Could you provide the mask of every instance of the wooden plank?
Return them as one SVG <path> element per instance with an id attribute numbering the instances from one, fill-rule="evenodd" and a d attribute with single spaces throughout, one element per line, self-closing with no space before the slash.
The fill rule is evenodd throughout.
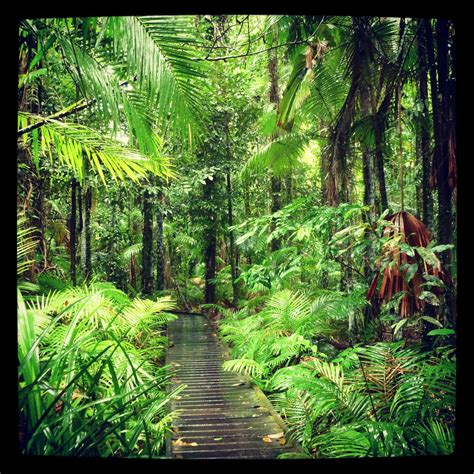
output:
<path id="1" fill-rule="evenodd" d="M 263 393 L 254 386 L 249 378 L 222 370 L 222 362 L 228 358 L 228 348 L 220 341 L 217 333 L 210 322 L 204 315 L 182 313 L 168 327 L 169 348 L 167 355 L 167 363 L 173 367 L 174 373 L 169 387 L 186 386 L 177 399 L 173 400 L 170 408 L 179 412 L 173 423 L 173 434 L 167 437 L 167 456 L 175 458 L 206 459 L 231 458 L 237 459 L 246 458 L 251 459 L 276 458 L 280 453 L 299 452 L 298 447 L 288 443 L 284 437 L 286 426 Z M 274 435 L 283 434 L 277 438 L 268 438 L 268 435 Z"/>

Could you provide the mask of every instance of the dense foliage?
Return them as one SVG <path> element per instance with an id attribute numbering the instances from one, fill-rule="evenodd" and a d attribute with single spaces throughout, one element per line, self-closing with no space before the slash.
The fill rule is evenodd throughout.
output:
<path id="1" fill-rule="evenodd" d="M 448 454 L 454 451 L 456 352 L 456 29 L 450 19 L 276 15 L 157 16 L 24 19 L 19 22 L 17 201 L 19 435 L 23 454 L 163 457 L 165 439 L 175 415 L 168 407 L 175 394 L 167 392 L 169 369 L 164 363 L 167 345 L 164 329 L 176 310 L 207 312 L 232 350 L 224 369 L 246 374 L 265 391 L 289 426 L 289 438 L 299 443 L 308 457 L 363 457 Z"/>

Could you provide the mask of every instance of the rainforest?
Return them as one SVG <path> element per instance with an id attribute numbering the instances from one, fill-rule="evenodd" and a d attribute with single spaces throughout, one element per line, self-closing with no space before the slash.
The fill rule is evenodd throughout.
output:
<path id="1" fill-rule="evenodd" d="M 457 246 L 456 23 L 448 18 L 256 14 L 21 18 L 18 23 L 17 154 L 16 174 L 18 449 L 23 456 L 177 459 L 306 459 L 444 456 L 455 453 L 457 333 Z"/>

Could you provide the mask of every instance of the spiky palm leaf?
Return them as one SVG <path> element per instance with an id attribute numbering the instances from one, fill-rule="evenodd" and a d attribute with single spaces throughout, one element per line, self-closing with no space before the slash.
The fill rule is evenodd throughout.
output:
<path id="1" fill-rule="evenodd" d="M 25 272 L 31 265 L 35 261 L 32 257 L 32 253 L 35 249 L 37 244 L 36 238 L 34 236 L 36 229 L 30 226 L 27 226 L 27 219 L 23 214 L 19 214 L 17 218 L 17 276 L 19 276 Z"/>
<path id="2" fill-rule="evenodd" d="M 86 175 L 85 159 L 92 170 L 99 175 L 103 183 L 107 186 L 107 181 L 104 174 L 104 168 L 109 172 L 115 180 L 127 177 L 136 182 L 142 177 L 146 177 L 150 172 L 163 177 L 168 177 L 172 176 L 168 159 L 162 156 L 158 159 L 142 155 L 138 150 L 123 145 L 111 139 L 107 138 L 96 130 L 77 123 L 60 121 L 51 119 L 46 121 L 41 130 L 41 136 L 39 140 L 39 145 L 44 156 L 48 156 L 53 162 L 53 150 L 60 163 L 65 163 L 77 176 L 82 183 Z M 31 114 L 20 112 L 18 116 L 20 128 L 31 122 L 44 121 L 42 117 Z M 28 139 L 26 134 L 24 140 Z"/>
<path id="3" fill-rule="evenodd" d="M 251 157 L 245 164 L 239 173 L 243 179 L 248 179 L 254 173 L 259 171 L 271 169 L 275 176 L 283 176 L 289 172 L 289 170 L 294 169 L 298 161 L 297 161 L 302 155 L 308 142 L 308 138 L 305 133 L 297 132 L 293 132 L 277 138 L 265 146 Z"/>
<path id="4" fill-rule="evenodd" d="M 109 17 L 108 22 L 113 36 L 114 54 L 119 61 L 124 61 L 129 76 L 138 75 L 138 87 L 147 89 L 148 95 L 154 99 L 157 115 L 163 128 L 167 124 L 169 117 L 173 117 L 171 124 L 183 138 L 192 142 L 193 133 L 198 136 L 205 116 L 202 101 L 202 92 L 205 87 L 203 63 L 192 61 L 192 46 L 195 41 L 190 17 L 141 16 L 143 17 Z"/>

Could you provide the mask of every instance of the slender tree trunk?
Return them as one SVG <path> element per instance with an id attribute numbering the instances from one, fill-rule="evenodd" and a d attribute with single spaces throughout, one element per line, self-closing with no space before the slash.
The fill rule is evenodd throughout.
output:
<path id="1" fill-rule="evenodd" d="M 161 188 L 158 193 L 158 203 L 156 215 L 157 221 L 157 235 L 156 239 L 157 243 L 156 254 L 156 263 L 157 267 L 156 280 L 156 289 L 160 291 L 165 289 L 165 251 L 164 247 L 163 224 L 163 194 Z"/>
<path id="2" fill-rule="evenodd" d="M 434 49 L 432 28 L 428 19 L 425 23 L 426 48 L 430 67 L 430 79 L 433 114 L 433 124 L 435 140 L 432 174 L 432 185 L 435 185 L 438 191 L 438 241 L 442 244 L 450 244 L 452 239 L 451 190 L 449 184 L 449 150 L 447 146 L 449 111 L 449 88 L 448 75 L 449 69 L 447 44 L 448 38 L 448 26 L 446 20 L 437 20 L 437 35 L 438 63 L 434 58 Z M 455 300 L 452 290 L 448 288 L 446 295 L 447 318 L 453 322 L 456 320 L 456 307 Z M 444 266 L 449 269 L 451 257 L 449 252 L 442 252 L 441 257 Z M 436 63 L 439 68 L 436 72 Z M 438 71 L 438 79 L 436 75 Z"/>
<path id="3" fill-rule="evenodd" d="M 287 204 L 291 203 L 291 202 L 293 198 L 293 178 L 290 170 L 290 174 L 285 178 L 286 190 L 286 202 Z"/>
<path id="4" fill-rule="evenodd" d="M 438 192 L 438 204 L 439 214 L 438 225 L 439 240 L 441 244 L 450 244 L 452 240 L 452 216 L 451 191 L 448 180 L 449 176 L 449 154 L 448 145 L 449 133 L 450 111 L 449 82 L 448 76 L 449 72 L 448 53 L 448 22 L 444 19 L 439 19 L 436 24 L 437 40 L 439 93 L 441 97 L 440 118 L 440 151 L 436 169 Z M 451 260 L 451 251 L 443 252 L 441 257 L 446 267 L 449 267 Z"/>
<path id="5" fill-rule="evenodd" d="M 281 209 L 281 179 L 273 176 L 271 176 L 271 212 L 274 213 Z M 277 251 L 280 247 L 280 240 L 275 238 L 271 242 L 271 248 L 272 252 Z M 271 227 L 272 233 L 276 228 L 276 224 L 273 220 Z"/>
<path id="6" fill-rule="evenodd" d="M 205 266 L 206 270 L 205 275 L 205 304 L 211 304 L 216 302 L 216 290 L 214 281 L 216 274 L 216 257 L 217 235 L 217 217 L 215 211 L 210 211 L 209 218 L 205 235 L 206 240 L 205 242 L 206 246 L 204 255 L 205 259 Z M 206 179 L 204 187 L 204 200 L 208 202 L 212 202 L 213 192 L 216 185 L 216 177 L 212 180 Z"/>
<path id="7" fill-rule="evenodd" d="M 269 53 L 268 69 L 270 77 L 270 82 L 269 97 L 270 103 L 274 104 L 276 113 L 278 116 L 279 110 L 279 104 L 280 100 L 279 96 L 278 73 L 278 60 L 276 51 L 274 51 Z M 272 172 L 270 179 L 271 210 L 272 214 L 280 209 L 281 209 L 281 189 L 282 187 L 281 178 L 274 176 Z M 271 247 L 272 253 L 280 248 L 280 241 L 274 238 L 271 242 Z M 272 220 L 271 229 L 272 233 L 275 229 L 275 222 Z M 271 138 L 276 138 L 275 136 Z"/>
<path id="8" fill-rule="evenodd" d="M 365 143 L 361 142 L 363 163 L 364 196 L 363 201 L 364 205 L 369 207 L 369 223 L 372 223 L 375 218 L 375 207 L 374 184 L 373 177 L 374 179 L 373 152 Z M 370 114 L 370 96 L 371 92 L 368 84 L 364 84 L 361 88 L 360 95 L 360 105 L 362 116 L 367 118 Z"/>
<path id="9" fill-rule="evenodd" d="M 426 57 L 426 37 L 421 33 L 418 38 L 419 72 L 418 91 L 420 100 L 422 104 L 422 115 L 417 130 L 417 137 L 420 149 L 422 168 L 422 220 L 427 227 L 431 228 L 433 221 L 433 201 L 430 186 L 431 161 L 430 140 L 430 136 L 428 122 L 429 117 L 428 102 L 427 58 Z M 420 31 L 423 31 L 422 26 L 423 20 L 419 19 L 418 23 Z"/>
<path id="10" fill-rule="evenodd" d="M 228 210 L 229 241 L 229 257 L 231 269 L 232 284 L 233 294 L 233 305 L 237 307 L 238 299 L 238 284 L 235 280 L 238 278 L 237 269 L 237 265 L 235 251 L 234 231 L 230 228 L 233 226 L 233 215 L 232 194 L 231 179 L 230 170 L 226 174 L 227 188 Z"/>
<path id="11" fill-rule="evenodd" d="M 452 133 L 451 99 L 450 94 L 449 63 L 448 43 L 449 29 L 448 20 L 438 18 L 436 26 L 437 40 L 439 93 L 441 97 L 440 106 L 440 136 L 441 140 L 439 158 L 436 168 L 436 178 L 438 190 L 438 225 L 439 243 L 444 244 L 451 244 L 453 236 L 452 209 L 452 202 L 453 172 L 450 168 L 455 161 L 452 155 L 453 151 L 450 140 Z M 453 288 L 448 288 L 446 295 L 447 319 L 451 322 L 456 322 L 456 302 Z M 441 253 L 441 259 L 445 267 L 451 272 L 451 264 L 452 260 L 451 249 Z"/>
<path id="12" fill-rule="evenodd" d="M 77 210 L 76 200 L 77 194 L 77 182 L 75 178 L 72 178 L 71 185 L 71 213 L 69 222 L 70 244 L 70 277 L 73 285 L 76 285 L 77 281 L 76 280 L 76 234 L 77 222 L 76 218 Z"/>
<path id="13" fill-rule="evenodd" d="M 83 227 L 81 235 L 81 264 L 84 278 L 87 282 L 90 278 L 92 273 L 91 260 L 91 240 L 90 217 L 92 198 L 92 190 L 89 184 L 87 184 L 83 187 L 82 204 L 82 219 Z"/>
<path id="14" fill-rule="evenodd" d="M 142 243 L 143 241 L 142 252 L 142 294 L 151 294 L 153 291 L 153 272 L 152 268 L 153 264 L 153 224 L 152 207 L 150 193 L 147 189 L 143 194 L 143 236 Z"/>
<path id="15" fill-rule="evenodd" d="M 374 133 L 375 141 L 375 154 L 376 176 L 377 176 L 380 198 L 381 211 L 388 209 L 388 201 L 384 165 L 384 137 L 386 125 L 386 121 L 385 117 L 389 107 L 391 99 L 391 95 L 387 94 L 382 103 L 379 111 L 375 115 Z"/>

